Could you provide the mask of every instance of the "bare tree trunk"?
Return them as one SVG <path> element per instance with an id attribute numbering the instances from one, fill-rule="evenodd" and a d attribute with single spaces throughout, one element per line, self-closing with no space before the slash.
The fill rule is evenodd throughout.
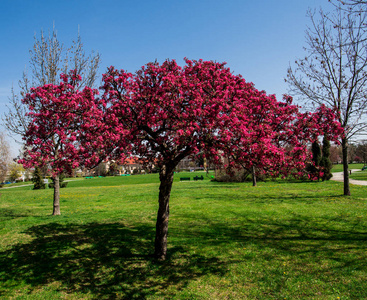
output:
<path id="1" fill-rule="evenodd" d="M 60 209 L 60 188 L 59 179 L 59 175 L 56 175 L 54 178 L 54 193 L 53 210 L 53 215 L 59 215 L 61 214 Z"/>
<path id="2" fill-rule="evenodd" d="M 344 195 L 351 195 L 350 190 L 349 183 L 349 179 L 348 160 L 348 143 L 347 138 L 343 138 L 342 141 L 342 147 L 343 165 L 344 184 Z"/>
<path id="3" fill-rule="evenodd" d="M 165 260 L 167 252 L 167 238 L 168 232 L 169 210 L 169 202 L 171 190 L 173 182 L 174 171 L 174 167 L 168 165 L 164 165 L 160 172 L 160 177 L 159 200 L 159 207 L 157 217 L 156 227 L 155 250 L 155 257 L 161 260 Z"/>
<path id="4" fill-rule="evenodd" d="M 256 169 L 254 165 L 252 168 L 252 178 L 253 186 L 257 186 L 256 175 Z"/>

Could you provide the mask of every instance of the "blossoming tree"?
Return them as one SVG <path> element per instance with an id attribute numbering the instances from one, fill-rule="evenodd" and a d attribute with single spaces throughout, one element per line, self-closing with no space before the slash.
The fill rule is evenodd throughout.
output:
<path id="1" fill-rule="evenodd" d="M 87 87 L 80 91 L 76 88 L 80 77 L 74 71 L 62 76 L 62 82 L 57 85 L 50 84 L 32 89 L 23 100 L 30 108 L 29 116 L 33 119 L 24 137 L 27 148 L 24 158 L 20 161 L 27 167 L 49 165 L 55 180 L 54 201 L 54 215 L 60 214 L 59 191 L 59 175 L 81 165 L 91 166 L 108 157 L 124 159 L 130 155 L 138 156 L 145 163 L 154 162 L 160 169 L 159 205 L 156 224 L 155 255 L 158 259 L 165 259 L 167 252 L 167 240 L 169 213 L 169 202 L 173 181 L 174 169 L 183 158 L 199 154 L 216 163 L 220 163 L 223 155 L 232 157 L 235 162 L 251 167 L 268 167 L 270 171 L 285 174 L 299 163 L 305 149 L 302 143 L 316 137 L 315 130 L 319 126 L 312 115 L 299 113 L 297 107 L 291 105 L 291 101 L 277 102 L 274 96 L 269 96 L 255 89 L 252 83 L 248 83 L 239 75 L 235 75 L 222 63 L 201 60 L 195 61 L 185 59 L 185 66 L 181 67 L 174 61 L 168 60 L 162 63 L 149 63 L 133 74 L 110 67 L 103 76 L 102 98 L 95 97 L 98 92 Z M 39 109 L 33 110 L 35 103 L 41 104 Z"/>
<path id="2" fill-rule="evenodd" d="M 149 63 L 133 74 L 110 67 L 103 77 L 103 97 L 108 106 L 108 118 L 106 118 L 110 133 L 121 136 L 119 142 L 116 146 L 115 154 L 135 155 L 148 162 L 154 161 L 160 169 L 159 206 L 156 225 L 155 256 L 164 260 L 167 252 L 167 240 L 169 213 L 169 202 L 175 166 L 184 158 L 200 153 L 212 161 L 220 164 L 222 155 L 230 155 L 238 162 L 253 166 L 272 166 L 273 171 L 287 173 L 291 168 L 291 155 L 298 153 L 300 158 L 304 148 L 298 147 L 295 127 L 298 108 L 288 103 L 278 103 L 275 98 L 255 89 L 252 83 L 248 83 L 239 75 L 232 74 L 225 64 L 201 60 L 195 61 L 185 59 L 185 66 L 181 67 L 174 61 L 167 60 L 163 64 Z M 294 141 L 291 151 L 284 151 L 286 144 L 290 142 L 289 134 Z"/>
<path id="3" fill-rule="evenodd" d="M 273 177 L 292 175 L 298 177 L 304 176 L 304 171 L 306 164 L 311 162 L 311 153 L 309 149 L 310 144 L 317 140 L 319 136 L 326 135 L 332 141 L 338 141 L 338 137 L 342 134 L 343 130 L 335 115 L 331 109 L 321 106 L 314 112 L 299 113 L 299 106 L 292 105 L 292 97 L 284 95 L 284 102 L 277 101 L 273 95 L 268 96 L 263 92 L 257 91 L 257 97 L 250 98 L 250 102 L 243 113 L 239 114 L 242 126 L 238 126 L 233 132 L 229 146 L 228 157 L 229 163 L 227 167 L 230 169 L 241 167 L 252 173 L 253 185 L 256 186 L 256 173 L 261 172 Z"/>
<path id="4" fill-rule="evenodd" d="M 51 171 L 54 179 L 54 190 L 53 215 L 60 215 L 60 210 L 59 175 L 62 173 L 70 173 L 72 169 L 84 164 L 90 164 L 99 160 L 98 152 L 92 149 L 101 149 L 103 137 L 99 137 L 96 141 L 93 137 L 93 131 L 96 131 L 103 127 L 103 103 L 94 97 L 99 91 L 86 87 L 81 91 L 77 90 L 78 83 L 82 78 L 72 70 L 68 75 L 62 74 L 60 85 L 48 84 L 38 87 L 32 88 L 30 93 L 25 96 L 22 102 L 28 106 L 30 111 L 28 114 L 32 119 L 23 137 L 25 144 L 25 151 L 23 157 L 19 162 L 27 168 L 47 165 Z M 37 102 L 38 107 L 37 111 L 33 110 Z"/>
<path id="5" fill-rule="evenodd" d="M 148 161 L 155 161 L 160 169 L 159 206 L 156 225 L 155 256 L 160 259 L 165 259 L 167 248 L 167 239 L 169 212 L 169 201 L 173 181 L 174 169 L 183 158 L 204 151 L 205 155 L 213 156 L 219 160 L 219 152 L 228 141 L 227 133 L 231 132 L 231 121 L 236 112 L 234 103 L 238 104 L 246 93 L 252 93 L 252 85 L 247 83 L 239 76 L 234 76 L 224 64 L 204 61 L 192 61 L 185 59 L 186 65 L 182 68 L 174 61 L 167 60 L 163 64 L 155 63 L 149 63 L 134 74 L 128 73 L 111 67 L 103 77 L 104 83 L 103 88 L 105 101 L 110 103 L 109 119 L 110 127 L 114 132 L 121 135 L 119 148 Z"/>

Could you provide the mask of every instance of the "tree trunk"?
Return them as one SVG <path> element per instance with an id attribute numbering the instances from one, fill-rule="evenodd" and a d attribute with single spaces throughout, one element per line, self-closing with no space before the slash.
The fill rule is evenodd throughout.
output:
<path id="1" fill-rule="evenodd" d="M 253 186 L 257 186 L 256 175 L 256 169 L 254 165 L 252 168 L 252 178 Z"/>
<path id="2" fill-rule="evenodd" d="M 160 175 L 159 202 L 159 207 L 157 217 L 156 227 L 155 250 L 155 257 L 161 260 L 165 260 L 167 252 L 167 238 L 168 232 L 169 210 L 169 202 L 171 190 L 173 182 L 174 171 L 174 167 L 169 165 L 165 165 L 161 168 Z"/>
<path id="3" fill-rule="evenodd" d="M 348 140 L 345 138 L 343 138 L 342 141 L 342 147 L 343 165 L 344 184 L 344 195 L 351 195 L 350 191 L 349 182 L 348 160 Z"/>
<path id="4" fill-rule="evenodd" d="M 54 193 L 53 210 L 53 215 L 59 215 L 61 214 L 60 209 L 60 188 L 59 179 L 59 175 L 56 175 L 54 178 Z"/>

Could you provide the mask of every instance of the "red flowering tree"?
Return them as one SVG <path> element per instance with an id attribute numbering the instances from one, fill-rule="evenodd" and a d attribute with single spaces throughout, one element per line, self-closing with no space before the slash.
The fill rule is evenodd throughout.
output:
<path id="1" fill-rule="evenodd" d="M 182 68 L 174 61 L 166 61 L 162 64 L 156 63 L 149 63 L 134 74 L 127 73 L 123 70 L 117 70 L 111 67 L 103 77 L 104 98 L 111 106 L 108 113 L 108 121 L 112 131 L 121 135 L 120 143 L 118 147 L 149 162 L 156 162 L 160 170 L 159 205 L 156 225 L 155 256 L 160 259 L 165 259 L 167 248 L 167 239 L 169 212 L 169 202 L 175 168 L 182 159 L 188 156 L 203 152 L 205 156 L 218 161 L 220 157 L 220 151 L 224 151 L 233 131 L 239 123 L 233 120 L 238 120 L 239 107 L 248 104 L 252 95 L 256 97 L 253 85 L 245 82 L 243 78 L 232 74 L 225 64 L 205 61 L 192 61 L 185 59 L 186 65 Z"/>
<path id="2" fill-rule="evenodd" d="M 103 103 L 94 99 L 98 91 L 86 87 L 81 91 L 77 90 L 78 83 L 82 78 L 72 70 L 68 75 L 62 74 L 61 77 L 62 81 L 59 85 L 49 84 L 31 89 L 31 92 L 24 97 L 23 103 L 29 106 L 30 111 L 28 114 L 32 119 L 23 138 L 25 142 L 26 150 L 23 158 L 19 161 L 27 168 L 47 165 L 51 170 L 54 181 L 54 190 L 53 215 L 60 215 L 59 175 L 62 173 L 71 173 L 72 169 L 84 164 L 91 164 L 99 160 L 99 154 L 92 148 L 102 149 L 103 136 L 99 136 L 96 140 L 92 133 L 103 126 Z"/>
<path id="3" fill-rule="evenodd" d="M 301 150 L 308 153 L 307 158 L 303 163 L 303 169 L 306 163 L 314 165 L 313 172 L 309 172 L 308 177 L 312 180 L 318 180 L 319 178 L 323 178 L 325 169 L 328 166 L 320 166 L 316 161 L 321 159 L 313 157 L 313 153 L 310 149 L 310 145 L 312 144 L 311 148 L 315 146 L 319 142 L 319 138 L 322 136 L 328 140 L 339 144 L 340 136 L 343 136 L 344 130 L 334 110 L 328 108 L 324 105 L 320 105 L 314 113 L 307 112 L 298 114 L 295 124 L 295 135 L 297 138 L 297 142 L 303 150 Z M 317 149 L 314 155 L 317 155 Z"/>
<path id="4" fill-rule="evenodd" d="M 242 167 L 248 172 L 252 174 L 253 185 L 256 186 L 256 176 L 258 172 L 266 173 L 271 176 L 279 176 L 280 173 L 287 174 L 301 161 L 305 159 L 306 152 L 300 151 L 299 146 L 294 137 L 294 126 L 298 111 L 298 107 L 291 104 L 291 100 L 289 97 L 286 102 L 278 102 L 273 94 L 268 96 L 264 91 L 258 91 L 254 89 L 251 97 L 247 99 L 247 105 L 240 107 L 240 111 L 235 129 L 231 134 L 231 139 L 227 146 L 228 161 L 227 170 L 232 171 L 237 168 Z"/>
<path id="5" fill-rule="evenodd" d="M 293 175 L 298 176 L 304 175 L 304 170 L 307 163 L 311 161 L 311 153 L 308 149 L 310 144 L 322 135 L 327 135 L 332 141 L 337 141 L 343 130 L 332 110 L 322 106 L 314 113 L 300 113 L 298 106 L 292 104 L 292 97 L 284 95 L 284 102 L 278 102 L 273 94 L 268 96 L 264 91 L 253 90 L 250 96 L 240 100 L 241 104 L 236 105 L 236 115 L 231 124 L 233 130 L 226 135 L 230 136 L 230 140 L 225 151 L 228 161 L 227 169 L 230 173 L 241 167 L 249 173 L 252 173 L 253 185 L 256 186 L 256 176 L 260 173 L 273 177 Z"/>
<path id="6" fill-rule="evenodd" d="M 269 96 L 255 89 L 252 83 L 248 83 L 240 76 L 233 75 L 225 64 L 206 61 L 192 61 L 185 59 L 186 65 L 182 68 L 174 61 L 166 61 L 162 64 L 156 63 L 149 63 L 134 74 L 110 67 L 107 73 L 103 75 L 103 97 L 109 108 L 107 121 L 110 134 L 121 135 L 114 154 L 121 153 L 138 156 L 147 163 L 154 162 L 160 170 L 159 205 L 156 225 L 155 256 L 161 259 L 165 258 L 167 250 L 167 238 L 169 214 L 169 202 L 173 179 L 174 169 L 183 158 L 201 153 L 205 158 L 220 164 L 222 155 L 231 156 L 235 162 L 251 167 L 267 168 L 271 171 L 286 174 L 298 164 L 303 165 L 302 160 L 305 154 L 304 147 L 300 147 L 299 139 L 307 137 L 308 131 L 301 126 L 307 124 L 306 120 L 297 123 L 298 107 L 291 105 L 290 100 L 284 103 L 277 102 L 274 96 Z"/>

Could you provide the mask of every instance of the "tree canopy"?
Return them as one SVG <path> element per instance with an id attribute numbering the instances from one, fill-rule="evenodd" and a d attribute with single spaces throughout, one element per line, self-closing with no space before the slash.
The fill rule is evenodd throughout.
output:
<path id="1" fill-rule="evenodd" d="M 103 76 L 102 94 L 99 98 L 96 91 L 88 87 L 80 91 L 76 87 L 81 78 L 75 70 L 63 76 L 60 84 L 48 84 L 35 88 L 22 100 L 30 109 L 29 115 L 33 120 L 24 136 L 28 149 L 23 161 L 27 166 L 48 164 L 55 176 L 80 165 L 93 165 L 104 159 L 116 158 L 123 160 L 130 156 L 138 156 L 144 163 L 157 165 L 160 171 L 159 204 L 156 223 L 155 256 L 159 259 L 165 259 L 167 252 L 167 244 L 170 196 L 175 168 L 183 158 L 199 154 L 217 164 L 223 163 L 223 157 L 231 157 L 231 161 L 245 166 L 268 167 L 268 172 L 285 175 L 304 168 L 308 155 L 306 145 L 327 132 L 331 139 L 340 135 L 342 129 L 331 110 L 322 105 L 315 113 L 300 113 L 297 106 L 291 104 L 291 98 L 285 97 L 285 102 L 278 102 L 275 97 L 258 90 L 240 75 L 234 75 L 224 63 L 209 61 L 185 59 L 185 64 L 182 68 L 173 60 L 149 63 L 133 74 L 110 67 Z M 55 184 L 54 210 L 60 204 L 56 201 L 58 180 Z M 34 102 L 41 105 L 34 111 Z"/>

